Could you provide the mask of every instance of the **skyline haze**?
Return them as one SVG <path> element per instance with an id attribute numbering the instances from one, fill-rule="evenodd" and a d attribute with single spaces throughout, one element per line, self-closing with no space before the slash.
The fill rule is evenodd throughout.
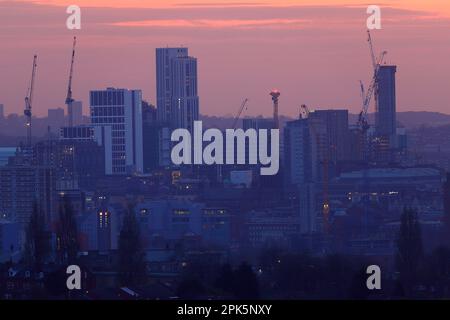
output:
<path id="1" fill-rule="evenodd" d="M 189 1 L 168 1 L 163 7 L 161 1 L 126 1 L 127 9 L 122 1 L 109 1 L 111 7 L 104 7 L 105 1 L 77 1 L 82 10 L 82 29 L 76 32 L 65 29 L 67 1 L 52 1 L 53 5 L 23 1 L 0 1 L 0 36 L 2 47 L 0 54 L 0 103 L 5 104 L 5 113 L 22 113 L 24 96 L 28 85 L 33 54 L 39 54 L 33 115 L 44 116 L 49 108 L 63 107 L 69 71 L 71 40 L 75 34 L 78 38 L 78 44 L 73 87 L 74 98 L 84 102 L 84 114 L 88 111 L 88 90 L 116 87 L 142 90 L 144 99 L 156 105 L 155 62 L 155 47 L 186 45 L 199 62 L 199 91 L 202 115 L 234 115 L 243 99 L 248 97 L 250 101 L 245 115 L 272 115 L 272 104 L 268 93 L 275 87 L 283 93 L 280 99 L 280 115 L 296 116 L 300 105 L 304 103 L 314 108 L 348 108 L 351 113 L 358 113 L 362 105 L 359 90 L 359 79 L 367 85 L 372 74 L 370 56 L 365 34 L 366 7 L 359 1 L 319 1 L 319 5 L 311 5 L 304 1 L 285 1 L 278 3 L 248 1 L 244 3 L 227 4 L 217 1 L 196 4 Z M 386 1 L 382 7 L 382 30 L 375 30 L 373 34 L 375 51 L 388 50 L 387 63 L 398 65 L 397 82 L 397 111 L 434 111 L 447 113 L 450 100 L 446 92 L 450 71 L 447 59 L 450 54 L 450 6 L 441 1 L 428 1 L 426 5 L 413 1 Z M 369 111 L 374 112 L 373 104 Z"/>

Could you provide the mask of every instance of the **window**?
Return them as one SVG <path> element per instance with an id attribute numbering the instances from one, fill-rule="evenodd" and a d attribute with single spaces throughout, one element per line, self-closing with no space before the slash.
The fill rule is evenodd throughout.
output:
<path id="1" fill-rule="evenodd" d="M 189 215 L 190 213 L 191 212 L 187 209 L 174 209 L 173 212 L 173 214 L 178 215 Z"/>

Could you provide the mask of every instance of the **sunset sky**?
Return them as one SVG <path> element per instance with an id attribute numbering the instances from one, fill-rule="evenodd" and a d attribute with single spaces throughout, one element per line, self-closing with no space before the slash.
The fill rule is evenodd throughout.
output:
<path id="1" fill-rule="evenodd" d="M 381 5 L 382 11 L 382 30 L 373 31 L 375 50 L 388 50 L 387 62 L 397 65 L 397 104 L 400 111 L 436 111 L 450 113 L 450 0 L 386 0 L 379 3 L 351 0 L 269 0 L 207 0 L 129 0 L 125 1 L 95 0 L 0 1 L 0 103 L 4 103 L 7 113 L 22 112 L 24 99 L 30 77 L 33 54 L 38 54 L 38 71 L 33 114 L 46 116 L 48 108 L 63 107 L 65 99 L 72 37 L 77 34 L 78 43 L 73 90 L 74 98 L 84 101 L 84 112 L 88 111 L 88 91 L 112 86 L 142 89 L 145 100 L 155 103 L 155 47 L 183 45 L 189 47 L 190 54 L 199 59 L 199 88 L 201 113 L 212 115 L 235 114 L 244 97 L 250 100 L 246 115 L 271 115 L 270 89 L 277 88 L 281 91 L 280 113 L 291 116 L 297 115 L 299 106 L 305 102 L 313 108 L 347 108 L 355 114 L 360 109 L 359 80 L 369 81 L 371 74 L 371 63 L 366 37 L 366 9 L 369 4 Z M 66 29 L 66 6 L 76 4 L 82 8 L 82 29 L 76 32 Z"/>

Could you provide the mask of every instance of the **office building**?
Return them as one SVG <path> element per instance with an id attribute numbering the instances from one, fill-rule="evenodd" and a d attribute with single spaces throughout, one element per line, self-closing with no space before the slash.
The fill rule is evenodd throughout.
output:
<path id="1" fill-rule="evenodd" d="M 318 230 L 317 223 L 316 196 L 315 183 L 305 183 L 299 187 L 299 216 L 300 234 L 310 234 L 314 233 Z"/>
<path id="2" fill-rule="evenodd" d="M 193 127 L 193 122 L 199 119 L 199 105 L 198 88 L 197 65 L 197 59 L 189 56 L 187 48 L 156 48 L 156 67 L 157 75 L 156 79 L 157 87 L 157 101 L 158 119 L 163 122 L 169 125 L 170 129 L 185 128 L 192 131 Z"/>
<path id="3" fill-rule="evenodd" d="M 322 173 L 321 166 L 323 165 L 324 155 L 326 150 L 326 129 L 324 124 L 317 119 L 301 119 L 288 122 L 285 129 L 284 135 L 285 157 L 284 161 L 285 165 L 285 180 L 288 185 L 298 186 L 305 183 L 312 182 L 322 181 Z"/>
<path id="4" fill-rule="evenodd" d="M 4 120 L 5 117 L 4 112 L 4 105 L 2 104 L 0 104 L 0 121 Z"/>
<path id="5" fill-rule="evenodd" d="M 380 67 L 378 79 L 378 89 L 375 118 L 376 136 L 383 137 L 390 139 L 396 134 L 396 88 L 395 75 L 397 70 L 397 66 L 384 65 Z"/>
<path id="6" fill-rule="evenodd" d="M 330 163 L 347 160 L 350 158 L 349 151 L 349 145 L 348 141 L 349 137 L 349 131 L 348 110 L 315 110 L 308 115 L 312 119 L 317 119 L 326 126 L 326 143 L 328 151 L 327 157 Z"/>
<path id="7" fill-rule="evenodd" d="M 266 130 L 274 129 L 274 123 L 273 119 L 257 118 L 246 118 L 242 120 L 242 126 L 243 130 L 253 129 L 257 130 L 262 129 L 268 129 Z"/>
<path id="8" fill-rule="evenodd" d="M 80 250 L 85 251 L 99 251 L 103 252 L 111 250 L 117 250 L 121 225 L 120 214 L 112 208 L 103 207 L 82 215 L 77 218 L 77 224 L 80 236 Z"/>
<path id="9" fill-rule="evenodd" d="M 74 101 L 72 104 L 72 108 L 73 126 L 83 125 L 83 109 L 82 102 L 80 101 Z"/>
<path id="10" fill-rule="evenodd" d="M 48 109 L 48 119 L 47 117 L 48 123 L 49 128 L 50 126 L 50 131 L 54 133 L 58 133 L 60 129 L 60 128 L 64 126 L 65 120 L 64 109 L 60 108 L 55 108 L 57 109 Z"/>
<path id="11" fill-rule="evenodd" d="M 112 164 L 111 171 L 113 175 L 123 175 L 143 172 L 143 143 L 142 120 L 142 94 L 140 90 L 133 90 L 109 88 L 107 90 L 90 91 L 90 108 L 92 125 L 102 127 L 107 126 L 111 126 L 112 142 L 112 153 L 107 155 Z"/>
<path id="12" fill-rule="evenodd" d="M 206 245 L 215 245 L 224 246 L 229 245 L 230 237 L 230 216 L 226 209 L 219 207 L 207 207 L 205 204 L 196 202 L 171 199 L 173 200 L 164 200 L 146 201 L 137 205 L 136 210 L 136 214 L 141 230 L 141 234 L 144 246 L 148 248 L 156 245 L 154 244 L 170 243 L 192 239 L 196 239 Z"/>
<path id="13" fill-rule="evenodd" d="M 67 127 L 61 128 L 60 135 L 60 139 L 63 144 L 73 146 L 73 147 L 78 157 L 75 158 L 77 171 L 81 176 L 82 179 L 89 178 L 98 178 L 104 175 L 112 175 L 112 133 L 111 126 L 104 126 L 82 125 L 83 126 Z"/>
<path id="14" fill-rule="evenodd" d="M 21 239 L 24 240 L 24 233 L 35 203 L 40 207 L 45 217 L 45 222 L 50 223 L 54 220 L 57 209 L 56 180 L 56 175 L 53 167 L 33 165 L 29 163 L 27 157 L 19 153 L 14 157 L 10 158 L 8 165 L 0 168 L 0 211 L 3 217 L 11 221 L 19 223 L 21 234 Z"/>
<path id="15" fill-rule="evenodd" d="M 157 112 L 155 107 L 143 101 L 143 106 L 142 110 L 143 116 L 143 157 L 144 173 L 150 173 L 154 170 L 160 167 L 170 165 L 170 137 L 168 133 L 168 127 L 162 122 L 157 119 Z M 168 161 L 164 161 L 163 158 L 168 158 Z"/>
<path id="16" fill-rule="evenodd" d="M 252 247 L 260 249 L 269 246 L 281 246 L 285 248 L 290 248 L 294 238 L 298 236 L 299 230 L 299 220 L 290 209 L 282 208 L 273 208 L 270 210 L 252 211 L 246 215 L 243 228 L 244 230 L 243 234 L 246 239 L 242 239 Z"/>
<path id="17" fill-rule="evenodd" d="M 14 156 L 16 152 L 16 148 L 12 147 L 0 147 L 0 167 L 5 165 L 8 164 L 9 158 Z"/>

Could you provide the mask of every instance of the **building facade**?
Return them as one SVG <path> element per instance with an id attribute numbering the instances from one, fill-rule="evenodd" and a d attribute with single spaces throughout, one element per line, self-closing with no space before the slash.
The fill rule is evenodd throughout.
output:
<path id="1" fill-rule="evenodd" d="M 158 119 L 163 122 L 169 125 L 170 129 L 183 128 L 193 131 L 193 122 L 199 119 L 199 106 L 198 87 L 197 64 L 197 59 L 189 56 L 187 48 L 156 48 L 156 65 L 157 75 L 156 79 L 157 87 L 157 101 Z"/>
<path id="2" fill-rule="evenodd" d="M 112 164 L 111 171 L 113 175 L 123 175 L 143 172 L 143 141 L 142 118 L 142 94 L 140 90 L 133 90 L 109 88 L 104 90 L 90 92 L 90 101 L 91 121 L 93 126 L 110 126 L 112 137 L 112 150 L 111 154 L 107 155 Z"/>
<path id="3" fill-rule="evenodd" d="M 380 67 L 378 78 L 378 88 L 376 108 L 375 119 L 376 134 L 380 137 L 385 137 L 391 139 L 396 133 L 396 86 L 395 75 L 397 70 L 396 66 L 384 65 Z"/>
<path id="4" fill-rule="evenodd" d="M 322 181 L 322 167 L 324 158 L 324 154 L 326 150 L 326 129 L 324 124 L 317 119 L 309 118 L 307 119 L 301 119 L 288 122 L 285 129 L 284 136 L 285 157 L 284 161 L 285 165 L 285 180 L 288 185 L 298 186 L 305 183 L 311 182 Z"/>
<path id="5" fill-rule="evenodd" d="M 309 114 L 309 117 L 313 119 L 317 119 L 325 125 L 326 131 L 326 143 L 328 147 L 328 160 L 331 162 L 336 162 L 350 159 L 348 142 L 349 136 L 349 131 L 348 110 L 315 110 Z"/>

